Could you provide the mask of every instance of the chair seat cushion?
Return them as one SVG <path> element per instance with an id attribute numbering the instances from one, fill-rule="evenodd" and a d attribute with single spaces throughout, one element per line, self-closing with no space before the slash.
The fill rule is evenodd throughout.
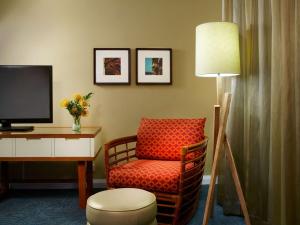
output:
<path id="1" fill-rule="evenodd" d="M 108 182 L 110 187 L 120 188 L 125 187 L 139 188 L 154 192 L 178 193 L 179 189 L 180 169 L 180 161 L 173 161 L 151 160 L 135 160 L 123 165 L 121 165 L 111 169 L 109 173 L 109 178 Z"/>
<path id="2" fill-rule="evenodd" d="M 139 159 L 167 160 L 174 160 L 178 161 L 181 160 L 181 151 L 182 147 L 198 143 L 205 138 L 204 129 L 206 118 L 192 119 L 152 119 L 142 118 L 137 134 L 136 155 Z"/>

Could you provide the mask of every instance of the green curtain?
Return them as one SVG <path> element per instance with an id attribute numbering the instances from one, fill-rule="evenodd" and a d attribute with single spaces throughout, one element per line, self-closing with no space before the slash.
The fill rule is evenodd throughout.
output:
<path id="1" fill-rule="evenodd" d="M 241 75 L 235 78 L 218 78 L 218 93 L 231 92 L 233 96 L 227 128 L 227 135 L 233 149 L 252 224 L 287 225 L 300 225 L 300 68 L 300 0 L 223 0 L 223 20 L 238 23 L 240 31 L 241 66 Z M 220 167 L 218 202 L 223 205 L 225 214 L 240 214 L 240 210 L 234 187 L 225 160 Z"/>

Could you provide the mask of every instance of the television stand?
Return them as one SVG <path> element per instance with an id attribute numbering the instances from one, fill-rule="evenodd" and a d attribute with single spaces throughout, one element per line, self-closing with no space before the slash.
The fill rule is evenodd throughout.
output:
<path id="1" fill-rule="evenodd" d="M 99 127 L 82 128 L 80 133 L 71 131 L 71 128 L 55 127 L 36 127 L 32 132 L 0 132 L 0 195 L 7 193 L 9 189 L 8 162 L 27 161 L 32 162 L 36 161 L 41 162 L 72 162 L 70 161 L 77 162 L 78 192 L 79 198 L 79 204 L 81 208 L 85 208 L 87 198 L 92 194 L 93 186 L 93 160 L 95 160 L 100 151 L 102 146 L 101 141 L 101 128 Z"/>

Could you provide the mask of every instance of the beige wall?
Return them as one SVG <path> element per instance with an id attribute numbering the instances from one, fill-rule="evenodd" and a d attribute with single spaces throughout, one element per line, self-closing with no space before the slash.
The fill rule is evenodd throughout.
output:
<path id="1" fill-rule="evenodd" d="M 91 100 L 91 112 L 89 117 L 81 119 L 84 126 L 103 126 L 103 141 L 118 137 L 135 134 L 141 117 L 171 118 L 178 117 L 208 117 L 206 132 L 208 136 L 212 137 L 212 124 L 213 106 L 216 101 L 216 94 L 215 79 L 201 78 L 194 77 L 194 54 L 195 26 L 201 23 L 220 20 L 221 16 L 221 0 L 92 0 L 0 0 L 0 64 L 48 64 L 53 65 L 54 86 L 54 126 L 70 126 L 72 122 L 71 116 L 58 106 L 59 100 L 76 92 L 86 93 L 92 90 L 95 94 Z M 99 47 L 132 48 L 132 86 L 93 86 L 93 48 Z M 134 49 L 139 47 L 164 47 L 173 49 L 173 86 L 135 86 L 135 53 Z M 103 177 L 102 155 L 96 162 L 96 177 Z M 212 138 L 208 148 L 211 152 Z"/>

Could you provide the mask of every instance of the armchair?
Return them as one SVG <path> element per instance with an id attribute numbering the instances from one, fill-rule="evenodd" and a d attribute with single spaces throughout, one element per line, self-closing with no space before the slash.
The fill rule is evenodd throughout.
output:
<path id="1" fill-rule="evenodd" d="M 207 143 L 208 139 L 204 135 L 204 131 L 205 119 L 142 119 L 137 135 L 116 139 L 110 142 L 105 145 L 105 158 L 106 176 L 108 188 L 134 187 L 144 189 L 152 192 L 156 195 L 158 208 L 157 219 L 160 224 L 182 225 L 187 224 L 197 208 L 204 168 Z"/>

